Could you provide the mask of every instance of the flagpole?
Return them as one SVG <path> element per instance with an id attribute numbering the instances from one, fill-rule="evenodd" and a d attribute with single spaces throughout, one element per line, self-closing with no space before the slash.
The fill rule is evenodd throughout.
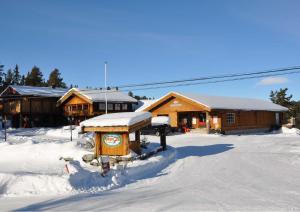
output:
<path id="1" fill-rule="evenodd" d="M 107 62 L 105 62 L 105 114 L 107 114 L 107 81 L 106 83 L 107 79 Z"/>

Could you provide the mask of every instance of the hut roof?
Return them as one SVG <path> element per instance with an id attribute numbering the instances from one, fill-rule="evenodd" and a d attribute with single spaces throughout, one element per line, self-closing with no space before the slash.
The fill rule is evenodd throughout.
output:
<path id="1" fill-rule="evenodd" d="M 153 103 L 142 109 L 145 111 L 149 110 L 154 107 L 158 105 L 162 102 L 174 96 L 179 96 L 183 98 L 191 100 L 197 104 L 205 106 L 210 109 L 224 109 L 235 110 L 256 111 L 254 110 L 261 111 L 285 111 L 289 110 L 285 107 L 275 104 L 270 101 L 259 99 L 246 98 L 234 97 L 214 96 L 198 94 L 193 93 L 175 92 L 171 92 L 157 100 Z"/>
<path id="2" fill-rule="evenodd" d="M 151 118 L 151 113 L 147 112 L 122 112 L 120 113 L 115 113 L 100 115 L 82 122 L 80 124 L 81 127 L 109 127 L 114 126 L 112 127 L 119 126 L 131 126 L 135 124 Z"/>
<path id="3" fill-rule="evenodd" d="M 67 91 L 69 89 L 61 88 L 44 87 L 28 86 L 10 85 L 0 94 L 0 96 L 4 96 L 2 95 L 10 88 L 14 90 L 18 95 L 34 96 L 49 97 L 60 97 L 64 95 Z"/>
<path id="4" fill-rule="evenodd" d="M 84 89 L 72 88 L 67 92 L 60 98 L 59 103 L 61 103 L 63 102 L 73 94 L 82 96 L 83 97 L 89 101 L 92 102 L 105 102 L 105 90 L 95 89 Z M 137 103 L 137 100 L 130 96 L 122 92 L 115 90 L 107 90 L 106 93 L 107 101 L 110 102 L 122 102 Z"/>

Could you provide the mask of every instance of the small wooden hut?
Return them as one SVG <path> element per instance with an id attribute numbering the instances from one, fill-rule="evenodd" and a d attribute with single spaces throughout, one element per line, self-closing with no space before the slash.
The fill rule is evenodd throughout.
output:
<path id="1" fill-rule="evenodd" d="M 118 156 L 122 156 L 130 154 L 130 149 L 139 154 L 141 152 L 140 145 L 140 129 L 151 124 L 151 113 L 147 112 L 124 112 L 122 113 L 116 113 L 101 115 L 84 121 L 80 124 L 83 132 L 95 132 L 95 158 L 101 155 Z M 135 140 L 131 141 L 129 137 L 129 133 L 135 133 Z"/>

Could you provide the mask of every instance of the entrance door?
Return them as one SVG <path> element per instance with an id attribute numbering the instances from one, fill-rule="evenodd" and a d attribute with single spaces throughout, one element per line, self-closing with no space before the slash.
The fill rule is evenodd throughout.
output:
<path id="1" fill-rule="evenodd" d="M 279 113 L 275 113 L 276 123 L 276 125 L 280 125 L 280 118 Z"/>
<path id="2" fill-rule="evenodd" d="M 199 113 L 199 128 L 206 128 L 206 113 Z"/>
<path id="3" fill-rule="evenodd" d="M 184 127 L 191 128 L 192 126 L 192 117 L 190 113 L 189 113 L 183 112 L 185 113 L 178 113 L 178 119 L 179 127 Z"/>

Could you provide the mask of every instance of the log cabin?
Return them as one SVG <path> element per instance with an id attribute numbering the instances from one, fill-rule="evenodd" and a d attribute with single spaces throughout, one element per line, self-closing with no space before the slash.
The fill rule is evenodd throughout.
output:
<path id="1" fill-rule="evenodd" d="M 78 124 L 82 121 L 105 113 L 105 106 L 106 108 L 105 99 L 105 91 L 98 89 L 84 89 L 72 88 L 60 98 L 57 102 L 58 106 L 62 106 L 64 113 L 64 117 L 71 117 L 74 119 L 74 123 Z M 132 97 L 128 96 L 128 95 L 117 90 L 106 90 L 107 106 L 107 113 L 124 112 L 133 112 L 133 105 L 137 104 L 137 100 Z"/>
<path id="2" fill-rule="evenodd" d="M 56 107 L 56 103 L 58 100 L 67 90 L 62 88 L 44 87 L 23 86 L 9 85 L 0 95 L 0 108 L 2 117 L 6 119 L 9 126 L 16 128 L 21 127 L 47 127 L 58 126 L 63 125 L 65 121 L 62 116 L 62 110 L 60 107 Z"/>
<path id="3" fill-rule="evenodd" d="M 289 109 L 286 108 L 268 101 L 257 99 L 231 97 L 211 96 L 188 93 L 175 92 L 171 92 L 166 95 L 137 111 L 147 111 L 152 113 L 152 116 L 169 116 L 170 120 L 170 124 L 172 128 L 195 131 L 204 133 L 219 132 L 226 134 L 248 132 L 267 131 L 277 126 L 281 126 L 283 121 L 284 112 Z"/>

